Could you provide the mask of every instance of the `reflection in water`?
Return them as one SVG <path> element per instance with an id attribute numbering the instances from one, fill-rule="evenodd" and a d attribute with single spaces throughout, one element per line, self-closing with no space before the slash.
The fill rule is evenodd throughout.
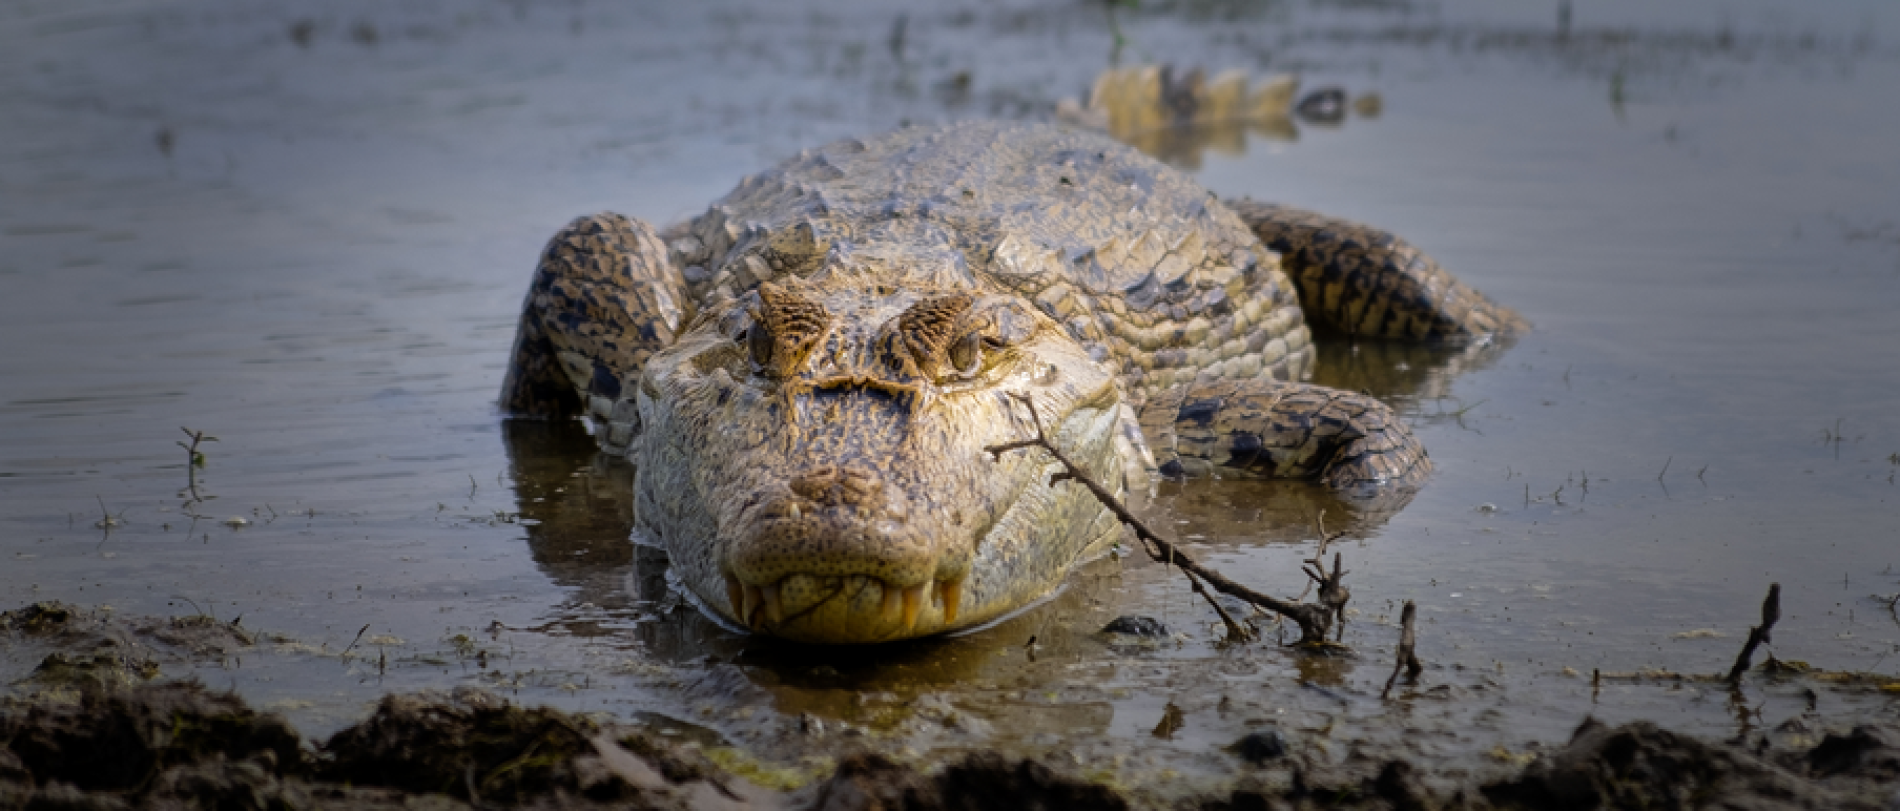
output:
<path id="1" fill-rule="evenodd" d="M 1295 658 L 1294 663 L 1300 685 L 1315 692 L 1323 698 L 1345 704 L 1350 703 L 1342 694 L 1326 688 L 1343 686 L 1355 663 L 1352 657 L 1347 655 L 1307 655 Z"/>
<path id="2" fill-rule="evenodd" d="M 1319 525 L 1323 522 L 1326 533 L 1354 540 L 1372 538 L 1418 494 L 1416 488 L 1388 488 L 1349 493 L 1304 481 L 1249 479 L 1160 481 L 1153 486 L 1150 510 L 1164 510 L 1175 516 L 1192 516 L 1197 532 L 1213 540 L 1237 544 L 1310 542 L 1319 536 Z"/>
<path id="3" fill-rule="evenodd" d="M 620 586 L 634 559 L 629 539 L 633 521 L 631 494 L 632 468 L 623 461 L 598 453 L 593 438 L 575 421 L 504 420 L 503 427 L 519 518 L 526 527 L 531 555 L 541 570 L 559 585 L 576 588 L 579 598 L 602 606 L 626 606 L 627 599 Z"/>
<path id="4" fill-rule="evenodd" d="M 1461 375 L 1491 366 L 1516 342 L 1516 336 L 1493 337 L 1461 344 L 1421 344 L 1390 340 L 1337 337 L 1315 332 L 1316 362 L 1312 383 L 1352 391 L 1363 391 L 1401 406 L 1407 401 L 1437 400 L 1450 396 L 1451 383 Z"/>
<path id="5" fill-rule="evenodd" d="M 633 468 L 624 458 L 599 452 L 595 441 L 579 421 L 512 419 L 503 421 L 503 434 L 519 516 L 534 564 L 555 583 L 573 590 L 541 630 L 581 636 L 602 636 L 631 630 L 631 640 L 666 662 L 679 663 L 707 657 L 730 658 L 738 652 L 741 636 L 729 633 L 686 603 L 666 584 L 667 557 L 662 550 L 633 542 Z"/>

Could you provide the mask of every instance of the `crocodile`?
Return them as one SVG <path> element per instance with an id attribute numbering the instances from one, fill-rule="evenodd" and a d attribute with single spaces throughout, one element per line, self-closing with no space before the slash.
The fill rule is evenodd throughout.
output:
<path id="1" fill-rule="evenodd" d="M 600 448 L 633 462 L 634 541 L 664 548 L 681 589 L 708 614 L 751 632 L 816 644 L 882 642 L 980 627 L 1046 597 L 1077 564 L 1105 552 L 1122 531 L 1114 516 L 1081 486 L 1050 484 L 1054 463 L 1043 453 L 986 454 L 984 448 L 1044 433 L 1081 467 L 1118 494 L 1153 477 L 1248 475 L 1312 479 L 1343 490 L 1415 487 L 1432 468 L 1423 447 L 1390 407 L 1367 395 L 1310 384 L 1314 333 L 1439 342 L 1480 341 L 1525 328 L 1519 316 L 1459 282 L 1411 244 L 1381 230 L 1281 205 L 1219 199 L 1183 174 L 1094 132 L 1050 124 L 968 122 L 829 143 L 746 179 L 698 218 L 664 230 L 612 212 L 577 218 L 548 242 L 529 287 L 499 405 L 514 417 L 589 417 Z"/>

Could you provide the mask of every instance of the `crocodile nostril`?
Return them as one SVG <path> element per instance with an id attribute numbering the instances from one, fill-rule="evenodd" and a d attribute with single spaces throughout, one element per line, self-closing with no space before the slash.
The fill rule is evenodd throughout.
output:
<path id="1" fill-rule="evenodd" d="M 811 469 L 792 477 L 788 482 L 788 487 L 796 494 L 808 500 L 822 503 L 826 501 L 828 495 L 838 478 L 837 469 L 828 466 Z"/>
<path id="2" fill-rule="evenodd" d="M 828 506 L 850 505 L 855 506 L 876 506 L 882 493 L 882 481 L 871 469 L 853 466 L 822 466 L 810 469 L 791 478 L 787 486 L 797 495 L 811 501 Z"/>

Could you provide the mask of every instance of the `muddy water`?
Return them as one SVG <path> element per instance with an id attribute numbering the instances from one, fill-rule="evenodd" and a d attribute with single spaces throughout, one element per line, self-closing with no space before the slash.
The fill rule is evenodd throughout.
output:
<path id="1" fill-rule="evenodd" d="M 1900 590 L 1900 209 L 1898 16 L 1885 4 L 1577 4 L 1563 26 L 1555 4 L 1150 4 L 1109 17 L 1097 3 L 936 4 L 901 15 L 882 4 L 337 3 L 315 16 L 299 4 L 17 2 L 0 17 L 0 592 L 8 606 L 48 598 L 148 614 L 208 613 L 300 640 L 232 662 L 166 667 L 236 689 L 318 733 L 355 720 L 380 691 L 481 684 L 533 701 L 633 717 L 794 770 L 859 738 L 922 758 L 946 748 L 998 747 L 1068 757 L 1094 773 L 1153 783 L 1231 769 L 1218 746 L 1266 725 L 1334 753 L 1382 745 L 1482 770 L 1564 736 L 1583 717 L 1648 718 L 1709 735 L 1774 724 L 1809 707 L 1808 682 L 1752 684 L 1740 698 L 1700 683 L 1606 681 L 1593 696 L 1590 670 L 1717 672 L 1731 659 L 1769 581 L 1785 588 L 1773 653 L 1831 669 L 1900 674 L 1900 619 L 1874 597 Z M 528 269 L 544 238 L 571 216 L 608 208 L 662 222 L 690 216 L 752 169 L 804 146 L 899 124 L 980 116 L 1041 118 L 1104 67 L 1149 60 L 1304 73 L 1306 84 L 1381 94 L 1380 114 L 1175 140 L 1167 153 L 1218 192 L 1291 202 L 1391 227 L 1538 325 L 1515 345 L 1466 357 L 1331 345 L 1318 379 L 1388 394 L 1405 408 L 1439 465 L 1432 482 L 1396 514 L 1358 513 L 1302 485 L 1224 481 L 1158 487 L 1145 509 L 1234 578 L 1297 594 L 1321 507 L 1338 530 L 1358 613 L 1344 634 L 1360 658 L 1307 661 L 1263 645 L 1221 647 L 1215 618 L 1167 571 L 1125 560 L 1089 566 L 1050 604 L 977 635 L 871 650 L 819 650 L 759 642 L 718 629 L 666 594 L 659 560 L 626 544 L 625 468 L 595 457 L 580 427 L 503 422 L 492 406 Z M 1398 603 L 1419 602 L 1426 684 L 1399 702 L 1379 702 Z M 1892 693 L 1821 687 L 1812 710 L 1829 723 L 1900 712 Z M 1161 619 L 1178 635 L 1162 643 L 1119 643 L 1095 630 L 1131 612 Z M 194 477 L 179 426 L 214 434 Z M 13 647 L 0 654 L 12 681 L 44 652 Z"/>

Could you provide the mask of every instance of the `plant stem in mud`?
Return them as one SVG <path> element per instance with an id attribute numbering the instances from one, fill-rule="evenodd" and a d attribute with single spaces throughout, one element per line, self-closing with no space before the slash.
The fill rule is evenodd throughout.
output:
<path id="1" fill-rule="evenodd" d="M 1780 587 L 1778 583 L 1772 583 L 1762 605 L 1761 624 L 1752 628 L 1743 648 L 1728 675 L 1726 680 L 1733 684 L 1739 684 L 1741 678 L 1750 665 L 1753 654 L 1758 645 L 1771 642 L 1770 633 L 1780 614 L 1779 599 Z"/>
<path id="2" fill-rule="evenodd" d="M 188 445 L 182 441 L 175 443 L 187 451 L 188 491 L 193 502 L 202 500 L 198 493 L 196 478 L 196 470 L 205 465 L 205 457 L 198 449 L 200 443 L 208 441 L 219 441 L 217 437 L 208 435 L 202 431 L 197 431 L 181 426 L 181 430 L 192 440 Z"/>
<path id="3" fill-rule="evenodd" d="M 1409 683 L 1415 684 L 1418 680 L 1423 668 L 1415 653 L 1415 626 L 1416 608 L 1413 601 L 1407 600 L 1403 606 L 1401 623 L 1402 632 L 1397 651 L 1397 660 L 1393 671 L 1387 682 L 1381 695 L 1382 700 L 1388 697 L 1401 672 L 1406 672 Z"/>
<path id="4" fill-rule="evenodd" d="M 1153 561 L 1180 568 L 1193 581 L 1197 577 L 1215 590 L 1269 610 L 1295 621 L 1301 627 L 1301 638 L 1297 644 L 1326 644 L 1334 613 L 1331 606 L 1289 602 L 1247 588 L 1206 567 L 1153 532 L 1105 488 L 1083 471 L 1047 439 L 1032 400 L 1024 395 L 1011 394 L 1028 407 L 1036 433 L 1035 438 L 990 446 L 983 449 L 997 459 L 1005 452 L 1034 447 L 1046 450 L 1064 469 L 1050 477 L 1050 487 L 1065 481 L 1074 481 L 1084 486 L 1124 524 L 1131 527 Z M 1238 624 L 1195 582 L 1195 590 L 1215 606 L 1232 633 Z M 1337 571 L 1337 577 L 1343 577 L 1344 571 Z M 1322 581 L 1322 595 L 1327 586 Z"/>

